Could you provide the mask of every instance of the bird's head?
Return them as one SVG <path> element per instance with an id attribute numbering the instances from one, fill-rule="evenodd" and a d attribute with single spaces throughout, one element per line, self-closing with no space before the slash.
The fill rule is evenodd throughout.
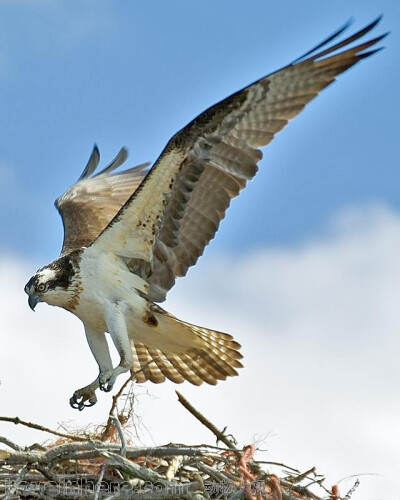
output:
<path id="1" fill-rule="evenodd" d="M 75 272 L 71 263 L 68 258 L 62 258 L 38 270 L 30 279 L 26 285 L 24 290 L 28 295 L 28 304 L 33 311 L 39 302 L 45 302 L 51 305 L 55 305 L 63 307 L 70 298 L 72 290 L 71 285 Z"/>

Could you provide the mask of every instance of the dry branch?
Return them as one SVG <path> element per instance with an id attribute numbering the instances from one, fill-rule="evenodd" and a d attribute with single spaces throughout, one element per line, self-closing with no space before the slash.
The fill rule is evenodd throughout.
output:
<path id="1" fill-rule="evenodd" d="M 217 438 L 217 445 L 219 441 L 224 443 L 228 448 L 236 450 L 236 440 L 229 440 L 227 436 L 225 435 L 223 431 L 218 430 L 216 426 L 213 424 L 196 409 L 194 408 L 184 396 L 177 391 L 175 391 L 178 397 L 178 401 L 198 420 L 212 432 Z"/>
<path id="2" fill-rule="evenodd" d="M 141 447 L 133 446 L 124 429 L 128 423 L 133 410 L 133 400 L 118 414 L 118 401 L 126 387 L 126 383 L 114 399 L 107 424 L 90 432 L 85 431 L 79 435 L 58 432 L 37 424 L 22 421 L 18 418 L 0 417 L 0 420 L 20 424 L 58 436 L 59 440 L 44 446 L 37 445 L 23 448 L 4 437 L 0 437 L 0 442 L 10 449 L 0 451 L 0 499 L 76 500 L 80 499 L 109 500 L 129 499 L 134 500 L 186 499 L 193 500 L 231 499 L 260 500 L 290 500 L 313 499 L 340 500 L 340 495 L 336 486 L 326 490 L 322 483 L 324 478 L 317 475 L 314 467 L 303 473 L 280 462 L 259 462 L 254 458 L 255 446 L 249 445 L 241 449 L 181 395 L 177 393 L 181 404 L 216 436 L 226 447 L 203 445 L 190 446 L 170 444 L 163 446 Z M 269 471 L 265 466 L 279 468 L 279 476 Z M 345 499 L 349 500 L 355 487 L 347 493 Z"/>
<path id="3" fill-rule="evenodd" d="M 11 422 L 17 425 L 19 424 L 30 428 L 49 433 L 63 438 L 70 439 L 74 441 L 86 441 L 90 438 L 86 437 L 79 436 L 72 434 L 68 434 L 59 432 L 38 424 L 33 423 L 22 420 L 18 417 L 0 417 L 0 421 Z"/>

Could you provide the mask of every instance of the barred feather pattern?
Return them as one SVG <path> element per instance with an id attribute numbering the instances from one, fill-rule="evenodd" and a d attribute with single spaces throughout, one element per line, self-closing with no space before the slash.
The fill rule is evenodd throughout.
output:
<path id="1" fill-rule="evenodd" d="M 176 319 L 177 324 L 187 327 L 196 335 L 204 346 L 200 348 L 191 348 L 181 352 L 175 353 L 147 347 L 144 343 L 132 341 L 133 367 L 131 371 L 139 384 L 148 381 L 155 383 L 161 383 L 168 379 L 173 382 L 180 384 L 186 380 L 195 385 L 200 385 L 204 382 L 215 386 L 219 380 L 225 380 L 229 376 L 238 376 L 237 369 L 243 366 L 239 360 L 243 358 L 239 350 L 241 346 L 229 334 L 208 329 L 198 326 L 189 324 Z"/>

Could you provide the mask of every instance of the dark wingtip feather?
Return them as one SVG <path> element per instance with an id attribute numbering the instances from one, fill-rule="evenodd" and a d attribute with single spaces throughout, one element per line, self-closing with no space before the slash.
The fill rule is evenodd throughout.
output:
<path id="1" fill-rule="evenodd" d="M 96 169 L 100 161 L 100 153 L 97 144 L 95 143 L 89 159 L 81 175 L 78 180 L 79 181 L 90 176 Z"/>
<path id="2" fill-rule="evenodd" d="M 371 22 L 369 26 L 367 26 L 367 28 L 370 27 L 370 29 L 372 29 L 381 21 L 383 17 L 383 13 L 381 13 L 375 20 Z"/>
<path id="3" fill-rule="evenodd" d="M 360 60 L 369 57 L 374 54 L 378 52 L 379 52 L 385 48 L 386 47 L 378 47 L 380 48 L 373 49 L 369 51 L 365 52 L 362 53 L 358 55 L 358 59 Z"/>
<path id="4" fill-rule="evenodd" d="M 375 44 L 379 42 L 388 36 L 390 32 L 387 32 L 370 40 L 367 43 L 371 45 Z"/>
<path id="5" fill-rule="evenodd" d="M 351 18 L 347 21 L 339 28 L 325 39 L 309 50 L 293 61 L 292 64 L 294 64 L 300 61 L 318 50 L 339 36 L 345 31 L 353 24 L 354 20 L 355 19 Z"/>
<path id="6" fill-rule="evenodd" d="M 334 52 L 339 49 L 359 39 L 374 29 L 381 20 L 383 16 L 382 14 L 373 21 L 359 31 L 330 47 L 316 54 L 315 52 L 337 37 L 347 29 L 351 24 L 350 20 L 346 23 L 333 34 L 315 47 L 299 58 L 295 60 L 292 64 L 304 61 L 307 56 L 312 56 L 308 59 L 316 60 Z M 369 46 L 382 40 L 388 33 L 384 34 L 368 42 Z"/>

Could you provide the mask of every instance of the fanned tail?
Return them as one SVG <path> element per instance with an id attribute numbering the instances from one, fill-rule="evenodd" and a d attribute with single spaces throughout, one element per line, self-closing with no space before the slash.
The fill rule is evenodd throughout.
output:
<path id="1" fill-rule="evenodd" d="M 157 324 L 148 327 L 145 338 L 150 339 L 142 342 L 131 340 L 134 362 L 132 372 L 139 384 L 148 380 L 154 383 L 161 383 L 168 379 L 175 383 L 181 383 L 186 380 L 195 385 L 200 385 L 204 382 L 214 385 L 220 380 L 224 380 L 228 377 L 238 375 L 237 369 L 243 366 L 239 360 L 243 357 L 239 351 L 241 346 L 229 334 L 190 324 L 176 318 L 160 308 L 160 312 L 153 313 Z M 156 344 L 150 341 L 156 335 Z"/>

